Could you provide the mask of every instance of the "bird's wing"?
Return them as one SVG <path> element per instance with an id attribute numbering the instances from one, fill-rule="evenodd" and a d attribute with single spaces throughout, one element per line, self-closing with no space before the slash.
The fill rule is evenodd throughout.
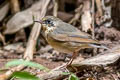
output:
<path id="1" fill-rule="evenodd" d="M 57 40 L 62 41 L 70 41 L 75 42 L 88 43 L 100 43 L 96 40 L 93 40 L 90 35 L 86 33 L 79 30 L 73 26 L 69 24 L 62 22 L 61 21 L 61 25 L 60 23 L 55 30 L 52 31 L 54 32 L 49 33 L 53 36 L 50 36 Z"/>
<path id="2" fill-rule="evenodd" d="M 57 30 L 57 32 L 55 31 L 50 33 L 52 38 L 56 39 L 54 40 L 63 41 L 70 41 L 74 42 L 87 43 L 100 43 L 96 40 L 93 40 L 89 34 L 79 31 L 73 32 L 68 32 L 62 31 L 58 32 Z"/>

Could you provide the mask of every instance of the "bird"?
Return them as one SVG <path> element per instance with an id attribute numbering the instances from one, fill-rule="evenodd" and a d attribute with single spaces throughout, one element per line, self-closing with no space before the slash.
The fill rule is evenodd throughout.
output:
<path id="1" fill-rule="evenodd" d="M 41 19 L 42 20 L 35 21 L 33 22 L 37 22 L 40 23 L 42 27 L 42 31 L 46 40 L 47 40 L 48 44 L 52 46 L 53 48 L 59 52 L 64 53 L 68 53 L 72 54 L 72 58 L 70 60 L 67 64 L 67 65 L 71 65 L 71 64 L 76 57 L 78 53 L 81 49 L 90 48 L 101 48 L 108 49 L 107 47 L 102 44 L 97 40 L 96 39 L 92 39 L 91 35 L 87 33 L 82 31 L 70 24 L 69 24 L 54 16 L 46 16 Z"/>

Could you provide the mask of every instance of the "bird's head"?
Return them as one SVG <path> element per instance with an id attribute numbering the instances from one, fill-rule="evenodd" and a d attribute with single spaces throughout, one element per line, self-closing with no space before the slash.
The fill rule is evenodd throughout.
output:
<path id="1" fill-rule="evenodd" d="M 48 30 L 56 27 L 62 20 L 59 19 L 59 18 L 52 16 L 46 16 L 41 19 L 43 20 L 38 21 L 34 21 L 37 22 L 41 23 L 42 26 L 44 30 L 48 29 Z"/>

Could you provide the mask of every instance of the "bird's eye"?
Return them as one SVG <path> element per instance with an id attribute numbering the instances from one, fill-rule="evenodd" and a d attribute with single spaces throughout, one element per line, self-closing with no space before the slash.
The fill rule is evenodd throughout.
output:
<path id="1" fill-rule="evenodd" d="M 52 21 L 50 20 L 45 20 L 44 22 L 45 24 L 49 24 L 50 26 L 54 26 Z"/>
<path id="2" fill-rule="evenodd" d="M 51 24 L 51 21 L 49 20 L 45 20 L 45 24 Z"/>

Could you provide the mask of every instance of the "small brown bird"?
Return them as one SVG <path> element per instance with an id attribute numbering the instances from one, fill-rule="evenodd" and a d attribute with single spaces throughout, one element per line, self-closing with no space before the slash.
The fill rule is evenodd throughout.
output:
<path id="1" fill-rule="evenodd" d="M 63 53 L 71 53 L 73 54 L 71 59 L 68 63 L 68 65 L 70 65 L 80 49 L 89 48 L 95 48 L 93 47 L 99 48 L 103 48 L 107 49 L 108 48 L 104 46 L 99 43 L 99 41 L 92 39 L 90 35 L 86 33 L 79 30 L 73 26 L 69 24 L 64 22 L 58 18 L 53 16 L 48 16 L 44 17 L 41 21 L 36 21 L 34 22 L 38 22 L 42 24 L 43 32 L 48 43 L 56 50 Z"/>

